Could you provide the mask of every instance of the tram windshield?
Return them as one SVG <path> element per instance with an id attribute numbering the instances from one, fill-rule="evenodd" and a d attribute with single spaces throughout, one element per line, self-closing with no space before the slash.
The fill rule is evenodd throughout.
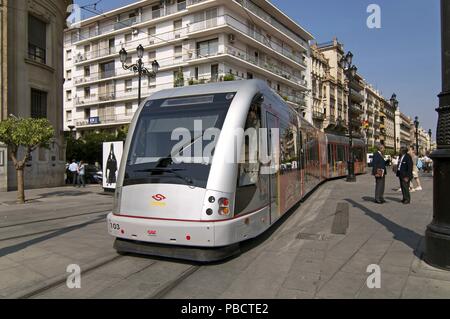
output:
<path id="1" fill-rule="evenodd" d="M 133 135 L 127 160 L 124 182 L 124 186 L 128 185 L 161 183 L 168 184 L 180 184 L 205 188 L 207 183 L 215 146 L 220 134 L 228 110 L 234 97 L 235 93 L 228 93 L 148 101 L 141 112 Z"/>

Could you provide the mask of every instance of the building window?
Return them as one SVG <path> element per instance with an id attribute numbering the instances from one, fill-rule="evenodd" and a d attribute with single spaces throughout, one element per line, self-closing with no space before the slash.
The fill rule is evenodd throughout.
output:
<path id="1" fill-rule="evenodd" d="M 126 80 L 125 83 L 125 92 L 132 92 L 132 80 Z"/>
<path id="2" fill-rule="evenodd" d="M 72 111 L 70 110 L 68 111 L 66 111 L 66 118 L 67 122 L 71 122 L 72 120 Z"/>
<path id="3" fill-rule="evenodd" d="M 66 73 L 66 77 L 68 81 L 72 80 L 72 70 L 67 70 Z"/>
<path id="4" fill-rule="evenodd" d="M 127 116 L 131 116 L 133 112 L 132 107 L 132 103 L 126 103 L 125 106 L 125 115 Z"/>
<path id="5" fill-rule="evenodd" d="M 219 66 L 218 64 L 214 64 L 212 65 L 211 66 L 211 80 L 212 82 L 216 82 L 218 81 L 219 71 Z"/>
<path id="6" fill-rule="evenodd" d="M 111 77 L 115 76 L 115 61 L 111 61 L 106 63 L 100 64 L 101 76 L 102 79 Z"/>
<path id="7" fill-rule="evenodd" d="M 88 44 L 89 45 L 85 45 L 84 48 L 85 53 L 90 52 L 91 48 L 92 47 Z"/>
<path id="8" fill-rule="evenodd" d="M 72 59 L 72 50 L 68 50 L 67 49 L 66 54 L 67 61 L 71 61 Z"/>
<path id="9" fill-rule="evenodd" d="M 156 58 L 156 51 L 151 51 L 149 52 L 148 53 L 148 58 L 149 62 L 153 62 Z"/>
<path id="10" fill-rule="evenodd" d="M 152 28 L 148 28 L 149 43 L 150 45 L 155 43 L 155 38 L 153 37 L 156 33 L 156 27 L 150 27 Z"/>
<path id="11" fill-rule="evenodd" d="M 90 66 L 85 66 L 84 69 L 84 75 L 85 77 L 89 77 L 90 75 Z"/>
<path id="12" fill-rule="evenodd" d="M 198 56 L 199 58 L 204 57 L 206 57 L 212 55 L 216 55 L 218 51 L 218 39 L 212 39 L 214 40 L 210 40 L 197 43 L 197 48 Z"/>
<path id="13" fill-rule="evenodd" d="M 47 116 L 47 92 L 39 91 L 40 90 L 31 89 L 31 117 L 34 118 L 46 118 Z"/>
<path id="14" fill-rule="evenodd" d="M 86 99 L 90 98 L 91 92 L 90 87 L 85 87 L 84 90 L 84 95 L 85 99 Z"/>
<path id="15" fill-rule="evenodd" d="M 84 111 L 84 113 L 85 119 L 89 119 L 91 116 L 91 110 L 90 108 L 86 108 Z"/>
<path id="16" fill-rule="evenodd" d="M 71 101 L 72 99 L 72 92 L 73 91 L 70 90 L 66 91 L 66 99 L 67 101 Z"/>
<path id="17" fill-rule="evenodd" d="M 149 77 L 148 86 L 150 88 L 156 88 L 156 77 L 151 77 L 150 79 Z"/>
<path id="18" fill-rule="evenodd" d="M 46 29 L 47 31 L 47 25 L 46 23 L 31 15 L 28 15 L 28 55 L 30 59 L 41 63 L 46 63 L 46 47 L 47 45 L 46 40 L 47 34 Z"/>
<path id="19" fill-rule="evenodd" d="M 130 34 L 126 34 L 125 37 L 125 43 L 131 42 L 132 40 L 132 33 L 128 33 Z"/>
<path id="20" fill-rule="evenodd" d="M 175 59 L 180 59 L 182 56 L 182 47 L 181 45 L 179 46 L 175 46 L 174 49 L 174 55 Z"/>

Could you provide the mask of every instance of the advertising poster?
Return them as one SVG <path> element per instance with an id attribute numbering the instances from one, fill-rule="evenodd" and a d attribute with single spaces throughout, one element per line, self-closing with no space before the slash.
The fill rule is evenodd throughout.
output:
<path id="1" fill-rule="evenodd" d="M 103 143 L 103 188 L 106 190 L 115 190 L 117 181 L 118 173 L 123 152 L 123 142 L 122 141 L 118 142 L 109 142 Z"/>

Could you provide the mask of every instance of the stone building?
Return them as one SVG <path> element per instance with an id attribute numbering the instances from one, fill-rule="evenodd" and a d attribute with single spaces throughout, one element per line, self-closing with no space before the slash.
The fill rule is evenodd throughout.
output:
<path id="1" fill-rule="evenodd" d="M 25 187 L 29 188 L 59 186 L 64 183 L 65 145 L 62 126 L 63 94 L 63 31 L 66 25 L 67 9 L 72 0 L 0 0 L 1 47 L 0 58 L 1 66 L 0 120 L 6 119 L 8 116 L 46 118 L 50 121 L 56 132 L 55 137 L 50 144 L 50 150 L 39 149 L 32 153 L 32 158 L 25 171 Z M 16 173 L 12 163 L 9 159 L 6 147 L 0 145 L 0 191 L 12 190 L 17 188 Z"/>

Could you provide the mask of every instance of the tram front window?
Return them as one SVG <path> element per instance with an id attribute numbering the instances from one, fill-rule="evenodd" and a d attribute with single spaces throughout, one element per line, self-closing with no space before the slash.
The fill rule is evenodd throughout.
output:
<path id="1" fill-rule="evenodd" d="M 124 185 L 163 183 L 168 184 L 180 184 L 205 188 L 209 174 L 215 142 L 216 142 L 234 95 L 234 93 L 203 96 L 168 99 L 149 101 L 144 107 L 139 117 L 133 136 L 128 156 L 124 181 Z"/>

